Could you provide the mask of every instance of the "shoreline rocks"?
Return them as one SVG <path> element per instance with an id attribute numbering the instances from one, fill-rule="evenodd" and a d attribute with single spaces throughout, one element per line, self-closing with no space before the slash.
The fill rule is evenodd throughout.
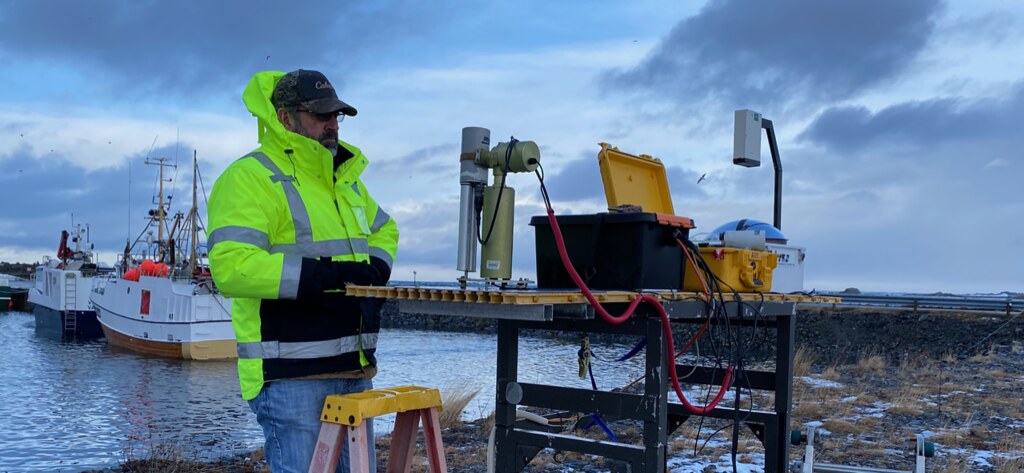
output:
<path id="1" fill-rule="evenodd" d="M 810 350 L 828 358 L 854 359 L 863 351 L 873 351 L 894 361 L 907 354 L 922 355 L 933 358 L 951 355 L 962 357 L 984 352 L 993 346 L 1009 346 L 1024 339 L 1024 316 L 1013 320 L 1000 313 L 965 313 L 942 311 L 889 310 L 866 308 L 836 308 L 812 306 L 799 306 L 797 311 L 796 348 Z M 400 313 L 396 301 L 388 300 L 382 310 L 382 327 L 494 334 L 497 330 L 497 319 Z M 575 332 L 542 331 L 526 331 L 526 335 L 576 341 L 580 335 Z M 637 338 L 629 336 L 589 334 L 592 343 L 618 342 L 623 343 L 634 343 Z M 693 332 L 685 328 L 674 338 L 682 338 Z"/>

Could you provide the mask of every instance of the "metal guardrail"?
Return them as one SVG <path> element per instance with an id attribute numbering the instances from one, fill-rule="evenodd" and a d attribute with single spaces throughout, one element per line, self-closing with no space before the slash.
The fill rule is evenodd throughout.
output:
<path id="1" fill-rule="evenodd" d="M 1016 311 L 1024 311 L 1024 298 L 1005 296 L 945 296 L 902 294 L 854 294 L 835 292 L 818 292 L 818 294 L 840 297 L 843 301 L 838 305 L 845 306 L 861 306 L 907 308 L 915 310 L 922 309 L 945 309 L 952 310 L 1005 312 L 1008 316 Z"/>

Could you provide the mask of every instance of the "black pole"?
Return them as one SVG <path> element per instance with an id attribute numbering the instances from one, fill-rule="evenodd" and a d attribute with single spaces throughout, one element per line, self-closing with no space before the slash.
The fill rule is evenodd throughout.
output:
<path id="1" fill-rule="evenodd" d="M 782 196 L 782 169 L 781 160 L 778 149 L 772 121 L 767 119 L 761 119 L 762 128 L 766 130 L 774 167 L 774 219 L 773 224 L 777 229 L 781 230 Z"/>

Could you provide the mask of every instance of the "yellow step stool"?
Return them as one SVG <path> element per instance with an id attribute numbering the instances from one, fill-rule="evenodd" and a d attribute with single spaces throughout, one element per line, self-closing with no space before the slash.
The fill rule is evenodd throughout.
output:
<path id="1" fill-rule="evenodd" d="M 374 440 L 367 438 L 365 419 L 397 412 L 386 473 L 409 473 L 415 446 L 415 436 L 422 417 L 425 443 L 431 473 L 446 473 L 447 469 L 441 437 L 438 416 L 442 406 L 438 389 L 415 386 L 402 386 L 343 395 L 331 395 L 326 398 L 321 416 L 322 424 L 309 472 L 328 473 L 334 472 L 342 451 L 342 440 L 347 438 L 349 446 L 350 469 L 351 473 L 368 473 L 370 461 L 377 461 L 367 457 L 367 442 Z"/>

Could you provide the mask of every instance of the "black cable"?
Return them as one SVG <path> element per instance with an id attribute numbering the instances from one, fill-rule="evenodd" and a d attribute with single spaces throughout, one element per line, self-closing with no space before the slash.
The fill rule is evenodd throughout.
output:
<path id="1" fill-rule="evenodd" d="M 487 244 L 492 234 L 497 218 L 497 214 L 500 204 L 504 188 L 506 187 L 506 180 L 510 170 L 510 163 L 513 150 L 518 140 L 511 136 L 506 151 L 503 172 L 501 182 L 495 202 L 495 207 L 492 214 L 492 218 L 486 237 L 482 239 L 480 238 L 479 227 L 478 228 L 478 240 L 481 245 Z"/>

